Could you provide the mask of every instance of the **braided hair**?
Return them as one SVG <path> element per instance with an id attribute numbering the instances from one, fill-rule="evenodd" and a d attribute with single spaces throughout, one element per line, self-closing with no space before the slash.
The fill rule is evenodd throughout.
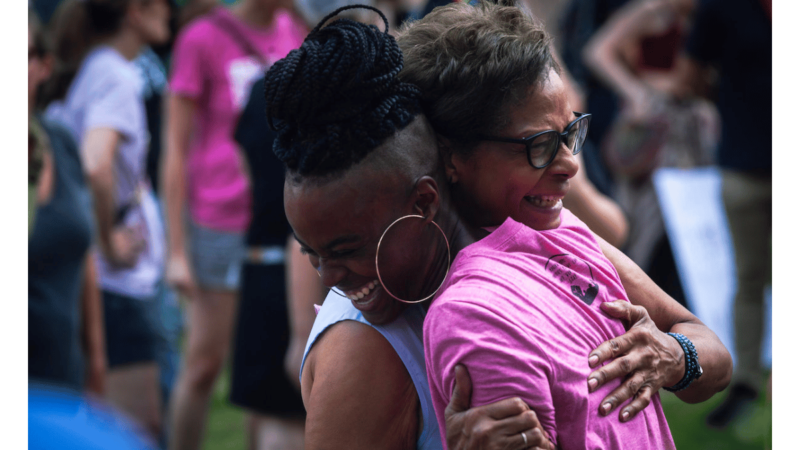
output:
<path id="1" fill-rule="evenodd" d="M 274 153 L 298 179 L 308 175 L 323 176 L 339 173 L 358 163 L 385 140 L 408 125 L 421 110 L 419 89 L 414 85 L 400 82 L 396 77 L 403 67 L 402 54 L 395 40 L 388 32 L 388 21 L 380 11 L 370 6 L 352 5 L 338 9 L 324 18 L 309 34 L 300 48 L 292 51 L 283 59 L 275 63 L 266 74 L 265 87 L 268 124 L 278 134 L 273 147 Z M 383 33 L 375 26 L 341 18 L 322 28 L 327 21 L 341 12 L 352 8 L 366 8 L 378 13 L 387 27 Z"/>

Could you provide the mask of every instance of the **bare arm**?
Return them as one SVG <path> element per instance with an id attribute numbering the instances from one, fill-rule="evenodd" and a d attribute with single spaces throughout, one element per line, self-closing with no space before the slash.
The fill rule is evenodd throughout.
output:
<path id="1" fill-rule="evenodd" d="M 629 376 L 635 383 L 626 382 L 612 393 L 612 410 L 626 398 L 634 396 L 644 387 L 657 391 L 664 386 L 671 386 L 680 381 L 685 372 L 683 351 L 677 341 L 664 333 L 673 332 L 682 334 L 690 339 L 696 348 L 703 375 L 686 389 L 675 394 L 686 403 L 695 403 L 703 401 L 725 388 L 729 383 L 732 371 L 732 361 L 729 353 L 717 336 L 696 317 L 657 286 L 640 268 L 621 252 L 603 240 L 598 238 L 601 249 L 617 270 L 633 307 L 623 302 L 605 304 L 605 311 L 628 322 L 630 329 L 625 335 L 603 344 L 589 356 L 599 355 L 599 362 L 590 363 L 593 367 L 606 360 L 616 358 L 616 360 L 591 374 L 589 378 L 596 377 L 603 382 L 622 376 Z M 641 371 L 654 368 L 659 369 L 639 383 L 642 376 Z M 659 364 L 664 359 L 668 360 L 670 364 Z M 624 370 L 625 365 L 634 370 Z"/>
<path id="2" fill-rule="evenodd" d="M 186 202 L 186 165 L 191 129 L 196 107 L 194 100 L 174 94 L 169 94 L 167 101 L 167 111 L 164 116 L 166 121 L 166 133 L 161 173 L 161 183 L 164 193 L 168 239 L 168 256 L 166 272 L 167 281 L 188 298 L 196 298 L 196 288 L 188 258 L 185 237 L 183 216 Z"/>
<path id="3" fill-rule="evenodd" d="M 644 107 L 650 95 L 648 86 L 630 70 L 630 66 L 638 51 L 637 46 L 643 37 L 665 30 L 670 24 L 665 22 L 664 17 L 669 15 L 667 1 L 638 0 L 625 5 L 608 20 L 595 34 L 585 46 L 583 52 L 583 60 L 589 69 L 628 104 L 634 107 Z"/>
<path id="4" fill-rule="evenodd" d="M 322 304 L 325 296 L 325 290 L 316 271 L 309 263 L 308 258 L 300 253 L 300 244 L 293 238 L 289 238 L 286 250 L 286 277 L 287 299 L 291 336 L 284 362 L 285 370 L 288 376 L 298 389 L 300 388 L 300 367 L 306 343 L 316 317 L 314 310 L 314 303 Z"/>
<path id="5" fill-rule="evenodd" d="M 115 190 L 115 174 L 113 164 L 121 138 L 120 132 L 110 128 L 95 128 L 88 131 L 83 140 L 81 147 L 82 158 L 89 182 L 93 197 L 93 204 L 98 230 L 100 248 L 110 263 L 120 267 L 130 267 L 134 266 L 145 244 L 140 235 L 125 227 L 115 226 L 114 222 L 115 204 L 114 194 Z"/>
<path id="6" fill-rule="evenodd" d="M 409 450 L 415 449 L 419 431 L 419 400 L 412 381 L 403 363 L 389 342 L 374 328 L 361 323 L 347 320 L 333 325 L 319 338 L 307 357 L 303 371 L 302 394 L 307 413 L 305 432 L 305 446 L 306 450 L 325 449 L 370 450 L 374 449 Z"/>
<path id="7" fill-rule="evenodd" d="M 673 90 L 672 94 L 680 98 L 695 96 L 704 97 L 709 97 L 709 92 L 711 87 L 714 83 L 714 73 L 710 68 L 685 54 L 681 54 L 676 63 L 674 74 Z"/>
<path id="8" fill-rule="evenodd" d="M 90 251 L 86 258 L 82 293 L 83 329 L 83 338 L 86 357 L 88 367 L 86 384 L 87 390 L 103 397 L 105 390 L 105 374 L 107 367 L 102 301 L 98 283 L 98 278 L 94 261 Z"/>
<path id="9" fill-rule="evenodd" d="M 595 233 L 616 247 L 621 247 L 627 239 L 628 233 L 628 221 L 621 208 L 613 200 L 599 192 L 586 175 L 582 155 L 578 154 L 578 160 L 580 169 L 572 179 L 570 189 L 564 200 L 564 205 L 580 219 Z"/>
<path id="10" fill-rule="evenodd" d="M 88 130 L 81 147 L 82 158 L 85 170 L 88 176 L 93 197 L 93 203 L 97 226 L 100 248 L 106 254 L 110 253 L 111 243 L 111 231 L 113 226 L 115 177 L 113 163 L 121 136 L 116 130 L 105 128 Z"/>
<path id="11" fill-rule="evenodd" d="M 489 450 L 540 449 L 555 450 L 555 446 L 541 426 L 534 411 L 517 396 L 484 406 L 469 408 L 472 389 L 471 380 L 465 366 L 458 364 L 455 368 L 455 383 L 451 400 L 445 411 L 447 448 L 451 450 Z"/>

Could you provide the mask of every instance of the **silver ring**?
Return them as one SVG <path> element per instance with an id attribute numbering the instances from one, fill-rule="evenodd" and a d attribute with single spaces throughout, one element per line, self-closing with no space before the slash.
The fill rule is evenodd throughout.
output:
<path id="1" fill-rule="evenodd" d="M 523 431 L 521 434 L 523 438 L 524 442 L 524 446 L 527 447 L 528 445 L 528 440 L 526 435 L 525 435 Z"/>

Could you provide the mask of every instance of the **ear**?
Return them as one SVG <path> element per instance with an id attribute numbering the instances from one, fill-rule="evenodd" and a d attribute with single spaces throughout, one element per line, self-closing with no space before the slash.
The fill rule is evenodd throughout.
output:
<path id="1" fill-rule="evenodd" d="M 426 175 L 418 179 L 414 188 L 414 194 L 415 198 L 413 206 L 414 213 L 422 216 L 426 218 L 426 222 L 432 221 L 438 211 L 440 204 L 440 197 L 437 182 L 431 177 Z"/>
<path id="2" fill-rule="evenodd" d="M 450 184 L 456 184 L 458 181 L 458 172 L 453 160 L 453 155 L 454 155 L 452 142 L 447 138 L 437 133 L 437 143 L 440 157 L 441 157 L 447 179 Z"/>

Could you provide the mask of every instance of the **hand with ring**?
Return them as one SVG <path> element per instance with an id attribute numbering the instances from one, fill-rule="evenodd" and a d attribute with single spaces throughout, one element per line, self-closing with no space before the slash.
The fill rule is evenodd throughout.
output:
<path id="1" fill-rule="evenodd" d="M 685 372 L 684 354 L 680 345 L 675 339 L 658 329 L 644 307 L 635 305 L 623 300 L 618 300 L 601 304 L 601 309 L 612 317 L 622 320 L 627 331 L 623 335 L 603 343 L 590 353 L 588 357 L 589 367 L 598 369 L 590 374 L 588 380 L 589 392 L 593 392 L 605 384 L 617 378 L 624 379 L 621 384 L 602 400 L 599 412 L 602 416 L 606 416 L 629 399 L 634 399 L 619 412 L 619 421 L 625 422 L 631 419 L 639 412 L 649 405 L 652 395 L 665 386 L 673 386 L 681 380 Z M 600 366 L 607 361 L 612 361 L 604 366 Z"/>
<path id="2" fill-rule="evenodd" d="M 455 367 L 455 384 L 451 400 L 445 411 L 447 446 L 450 450 L 518 450 L 526 449 L 545 450 L 555 450 L 556 446 L 551 441 L 539 422 L 535 413 L 518 396 L 480 407 L 469 408 L 472 387 L 470 378 L 466 368 L 460 364 Z"/>

